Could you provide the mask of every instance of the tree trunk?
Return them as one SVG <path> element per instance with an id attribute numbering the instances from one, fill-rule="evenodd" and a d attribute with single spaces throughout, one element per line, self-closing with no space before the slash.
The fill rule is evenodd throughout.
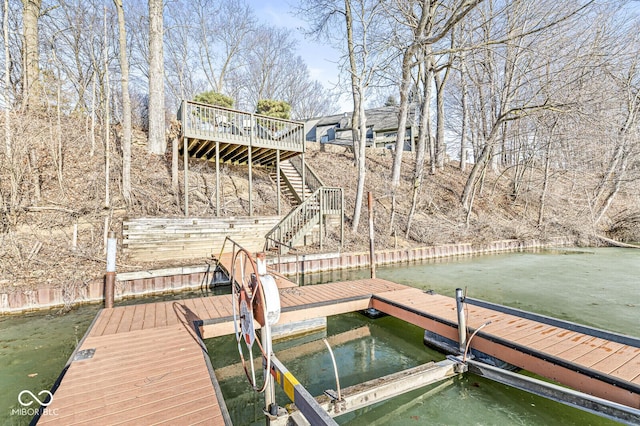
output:
<path id="1" fill-rule="evenodd" d="M 492 128 L 491 132 L 485 144 L 479 157 L 475 163 L 465 184 L 461 198 L 461 202 L 464 208 L 469 212 L 471 208 L 471 199 L 481 176 L 479 176 L 480 172 L 484 170 L 490 160 L 496 141 L 497 132 L 500 126 L 499 124 L 495 124 Z"/>
<path id="2" fill-rule="evenodd" d="M 104 132 L 105 150 L 104 154 L 105 162 L 105 194 L 104 207 L 109 209 L 110 205 L 110 128 L 110 96 L 108 60 L 107 19 L 106 7 L 105 6 L 104 19 L 104 59 L 105 81 L 105 91 L 104 114 Z"/>
<path id="3" fill-rule="evenodd" d="M 414 170 L 414 178 L 412 196 L 412 202 L 407 221 L 407 226 L 405 238 L 409 238 L 411 225 L 417 206 L 418 196 L 420 192 L 424 174 L 424 165 L 426 153 L 426 141 L 432 139 L 431 134 L 430 109 L 431 97 L 431 89 L 432 71 L 429 69 L 423 77 L 423 97 L 420 109 L 421 113 L 418 135 L 418 142 L 416 152 L 416 160 Z"/>
<path id="4" fill-rule="evenodd" d="M 22 107 L 26 110 L 40 102 L 39 65 L 39 50 L 38 21 L 40 13 L 42 0 L 22 0 L 23 4 L 23 32 L 24 37 L 23 62 L 24 66 L 23 71 L 23 80 Z"/>
<path id="5" fill-rule="evenodd" d="M 30 152 L 30 158 L 31 172 L 33 176 L 34 194 L 33 204 L 39 204 L 41 198 L 41 194 L 40 173 L 37 156 L 36 150 L 32 149 Z"/>
<path id="6" fill-rule="evenodd" d="M 460 154 L 460 160 L 459 167 L 462 172 L 466 172 L 467 159 L 468 151 L 466 137 L 468 121 L 469 117 L 468 92 L 467 84 L 465 78 L 464 61 L 463 59 L 461 66 L 460 74 L 461 84 L 461 107 L 462 111 L 461 120 Z"/>
<path id="7" fill-rule="evenodd" d="M 607 196 L 602 205 L 597 213 L 594 224 L 595 227 L 599 223 L 611 205 L 614 199 L 619 192 L 626 173 L 627 166 L 629 155 L 624 155 L 623 153 L 622 163 L 616 176 L 613 188 L 609 192 Z"/>
<path id="8" fill-rule="evenodd" d="M 353 17 L 351 11 L 351 7 L 350 0 L 345 0 L 345 18 L 351 77 L 352 91 L 354 107 L 352 119 L 352 138 L 354 146 L 354 154 L 358 168 L 358 179 L 355 203 L 352 224 L 352 232 L 357 232 L 359 225 L 362 207 L 364 190 L 366 168 L 365 164 L 366 158 L 366 120 L 364 108 L 364 86 L 361 78 L 358 77 L 358 73 L 355 48 L 353 37 Z"/>
<path id="9" fill-rule="evenodd" d="M 123 198 L 127 204 L 131 204 L 131 154 L 132 132 L 132 124 L 131 103 L 128 84 L 129 82 L 129 69 L 127 55 L 125 19 L 122 0 L 114 0 L 118 15 L 119 37 L 119 46 L 122 90 L 123 122 L 123 127 L 122 150 L 123 155 L 122 184 Z"/>
<path id="10" fill-rule="evenodd" d="M 400 101 L 398 115 L 398 125 L 395 148 L 394 158 L 392 170 L 391 189 L 392 202 L 389 226 L 390 233 L 394 233 L 396 206 L 396 198 L 397 192 L 400 182 L 401 167 L 405 141 L 407 118 L 409 106 L 408 95 L 411 82 L 411 72 L 414 50 L 416 49 L 408 48 L 404 54 L 402 66 L 402 78 L 400 88 Z"/>
<path id="11" fill-rule="evenodd" d="M 538 227 L 542 226 L 544 219 L 544 214 L 546 194 L 548 189 L 549 183 L 550 157 L 550 153 L 551 141 L 549 139 L 546 152 L 545 165 L 543 185 L 540 198 L 538 216 Z"/>
<path id="12" fill-rule="evenodd" d="M 364 103 L 360 101 L 360 129 L 357 133 L 359 134 L 359 148 L 357 166 L 358 164 L 358 178 L 356 195 L 354 213 L 354 219 L 352 225 L 352 231 L 355 233 L 358 229 L 362 206 L 364 197 L 365 187 L 366 165 L 365 166 L 366 158 L 366 120 Z"/>
<path id="13" fill-rule="evenodd" d="M 163 53 L 163 0 L 148 0 L 149 14 L 149 120 L 148 151 L 154 154 L 161 155 L 165 154 L 166 148 L 164 106 L 164 76 Z"/>
<path id="14" fill-rule="evenodd" d="M 4 0 L 3 17 L 3 30 L 4 48 L 5 64 L 4 68 L 5 76 L 5 96 L 4 100 L 5 106 L 4 110 L 5 116 L 5 149 L 8 162 L 11 163 L 12 155 L 12 144 L 11 137 L 10 116 L 9 88 L 11 84 L 9 62 L 10 53 L 9 52 L 8 25 L 9 27 L 8 18 L 8 11 L 9 5 L 8 0 Z"/>
<path id="15" fill-rule="evenodd" d="M 434 73 L 434 76 L 436 88 L 437 123 L 436 130 L 436 161 L 437 167 L 441 169 L 443 168 L 446 155 L 445 129 L 444 89 L 448 80 L 450 72 L 450 68 L 448 65 L 444 71 L 444 76 L 441 77 L 439 72 Z"/>

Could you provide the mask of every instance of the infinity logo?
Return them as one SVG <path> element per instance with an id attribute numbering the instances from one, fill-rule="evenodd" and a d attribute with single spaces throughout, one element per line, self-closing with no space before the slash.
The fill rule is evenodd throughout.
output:
<path id="1" fill-rule="evenodd" d="M 37 396 L 32 392 L 28 390 L 24 390 L 19 393 L 18 397 L 18 401 L 22 406 L 27 407 L 32 405 L 34 401 L 33 400 L 37 402 L 41 405 L 45 407 L 49 405 L 53 402 L 53 397 L 52 393 L 47 390 L 43 390 L 39 392 Z M 21 397 L 25 394 L 31 395 L 32 401 L 24 402 Z M 42 394 L 48 395 L 49 401 L 45 403 L 38 398 Z M 46 397 L 42 399 L 46 401 Z"/>

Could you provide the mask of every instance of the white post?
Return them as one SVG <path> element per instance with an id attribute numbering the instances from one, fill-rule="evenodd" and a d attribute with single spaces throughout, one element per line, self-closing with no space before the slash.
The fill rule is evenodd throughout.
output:
<path id="1" fill-rule="evenodd" d="M 456 302 L 458 322 L 459 349 L 460 353 L 464 353 L 466 348 L 467 340 L 466 319 L 464 311 L 464 299 L 463 290 L 457 287 L 456 292 Z"/>

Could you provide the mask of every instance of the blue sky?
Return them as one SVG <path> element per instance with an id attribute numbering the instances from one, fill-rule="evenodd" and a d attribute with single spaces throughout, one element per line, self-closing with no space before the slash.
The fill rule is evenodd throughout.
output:
<path id="1" fill-rule="evenodd" d="M 338 68 L 336 61 L 340 53 L 325 43 L 320 43 L 306 38 L 300 29 L 307 25 L 304 21 L 296 17 L 292 11 L 294 2 L 279 0 L 248 0 L 258 19 L 267 24 L 291 29 L 298 42 L 298 54 L 303 58 L 307 65 L 312 79 L 320 81 L 329 89 L 334 87 L 338 80 Z M 342 111 L 350 111 L 352 107 L 349 96 L 344 96 L 340 103 Z"/>

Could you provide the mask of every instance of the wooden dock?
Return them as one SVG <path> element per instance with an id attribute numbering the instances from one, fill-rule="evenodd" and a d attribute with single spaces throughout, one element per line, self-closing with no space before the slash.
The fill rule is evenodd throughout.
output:
<path id="1" fill-rule="evenodd" d="M 104 423 L 117 424 L 226 424 L 228 417 L 216 379 L 201 339 L 233 333 L 231 295 L 224 295 L 118 307 L 100 311 L 54 388 L 53 400 L 38 423 L 67 425 Z M 475 329 L 488 320 L 493 321 L 473 339 L 471 347 L 581 391 L 638 409 L 640 405 L 640 347 L 614 342 L 476 306 L 468 306 L 468 326 Z M 281 288 L 281 324 L 356 311 L 372 307 L 426 329 L 456 340 L 457 334 L 455 298 L 428 294 L 421 290 L 379 279 L 367 279 L 311 286 Z M 94 352 L 92 358 L 80 359 L 89 350 Z"/>
<path id="2" fill-rule="evenodd" d="M 619 343 L 569 329 L 473 305 L 468 304 L 467 325 L 473 330 L 490 321 L 472 340 L 471 347 L 477 350 L 580 391 L 638 409 L 640 405 L 640 346 L 637 339 L 623 339 L 636 342 Z M 386 313 L 455 341 L 458 340 L 456 302 L 454 298 L 426 293 L 416 288 L 408 288 L 401 291 L 373 296 L 371 306 Z"/>

